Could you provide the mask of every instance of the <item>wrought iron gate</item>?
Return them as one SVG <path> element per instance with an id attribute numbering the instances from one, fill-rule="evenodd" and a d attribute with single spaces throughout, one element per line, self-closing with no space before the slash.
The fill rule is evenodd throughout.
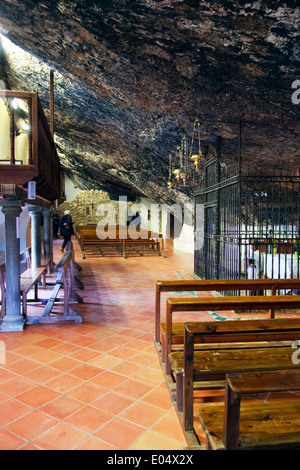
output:
<path id="1" fill-rule="evenodd" d="M 230 175 L 223 167 L 220 146 L 206 157 L 203 167 L 203 175 L 201 185 L 195 193 L 195 204 L 204 204 L 204 237 L 202 245 L 197 248 L 197 239 L 199 235 L 195 229 L 195 239 L 196 243 L 194 272 L 202 279 L 233 279 L 257 277 L 282 278 L 299 277 L 300 271 L 299 265 L 300 253 L 299 223 L 300 217 L 300 179 L 299 172 L 295 174 L 275 171 L 269 174 L 242 173 L 239 160 Z M 259 255 L 259 267 L 250 262 L 254 253 L 253 244 L 256 244 Z"/>

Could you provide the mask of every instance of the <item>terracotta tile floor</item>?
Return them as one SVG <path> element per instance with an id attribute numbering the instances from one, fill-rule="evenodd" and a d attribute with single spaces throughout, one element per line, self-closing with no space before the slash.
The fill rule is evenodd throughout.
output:
<path id="1" fill-rule="evenodd" d="M 5 343 L 6 361 L 0 368 L 0 450 L 28 449 L 63 450 L 75 449 L 131 450 L 180 450 L 186 448 L 186 442 L 171 401 L 153 342 L 154 334 L 154 292 L 156 279 L 191 279 L 193 271 L 193 255 L 173 252 L 171 241 L 167 243 L 166 258 L 155 256 L 132 256 L 125 260 L 120 257 L 87 257 L 84 261 L 75 240 L 76 262 L 82 267 L 82 272 L 78 275 L 84 284 L 84 290 L 76 290 L 83 299 L 83 304 L 73 304 L 73 308 L 83 317 L 83 323 L 28 324 L 23 332 L 0 333 L 0 339 Z M 31 303 L 28 307 L 28 314 L 41 314 L 44 306 Z M 54 240 L 54 260 L 59 262 L 61 240 Z M 49 298 L 52 287 L 39 288 L 39 298 Z M 62 312 L 62 304 L 57 303 L 54 309 L 57 313 Z M 51 282 L 56 278 L 53 274 L 46 281 Z"/>
<path id="2" fill-rule="evenodd" d="M 159 279 L 193 279 L 193 255 L 173 252 L 172 241 L 167 242 L 165 259 L 158 256 L 130 257 L 125 260 L 120 257 L 88 257 L 83 261 L 77 242 L 73 241 L 78 264 L 83 268 L 79 275 L 84 285 L 84 290 L 76 290 L 83 299 L 81 304 L 73 304 L 73 309 L 83 317 L 82 323 L 29 324 L 23 332 L 0 333 L 0 339 L 5 345 L 5 363 L 0 366 L 0 450 L 70 450 L 181 450 L 186 448 L 186 441 L 170 398 L 154 344 L 154 302 L 155 282 Z M 204 443 L 204 435 L 196 414 L 197 407 L 221 401 L 223 395 L 221 391 L 209 392 L 199 392 L 194 405 L 195 428 L 200 439 Z M 236 319 L 242 316 L 231 312 L 203 312 L 198 314 L 190 312 L 189 320 L 213 320 Z M 45 306 L 32 303 L 28 307 L 28 315 L 41 315 Z M 54 259 L 57 263 L 62 255 L 60 251 L 61 240 L 54 240 Z M 48 299 L 53 287 L 39 288 L 39 298 Z M 56 303 L 53 311 L 58 314 L 63 312 L 62 303 Z M 46 279 L 50 284 L 56 277 L 54 273 Z M 266 317 L 265 313 L 255 313 L 256 318 Z M 253 314 L 244 314 L 243 318 L 253 318 Z M 167 294 L 162 294 L 163 306 Z M 184 319 L 179 315 L 175 315 L 175 319 Z M 199 295 L 194 292 L 185 295 Z M 299 316 L 290 312 L 289 316 Z"/>

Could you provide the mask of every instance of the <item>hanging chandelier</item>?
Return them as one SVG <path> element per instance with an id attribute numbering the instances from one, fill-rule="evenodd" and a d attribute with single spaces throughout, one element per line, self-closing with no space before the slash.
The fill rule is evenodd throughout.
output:
<path id="1" fill-rule="evenodd" d="M 199 119 L 196 119 L 194 123 L 193 133 L 192 138 L 190 150 L 190 159 L 194 162 L 195 168 L 197 173 L 199 169 L 199 164 L 203 158 L 203 155 L 201 149 L 200 128 L 200 123 Z"/>
<path id="2" fill-rule="evenodd" d="M 187 140 L 184 136 L 181 142 L 181 145 L 177 147 L 175 157 L 175 162 L 179 163 L 179 167 L 174 168 L 173 163 L 173 158 L 171 153 L 169 156 L 169 177 L 167 185 L 170 190 L 174 187 L 174 177 L 176 182 L 186 184 L 186 181 L 189 174 L 188 161 L 188 151 Z"/>
<path id="3" fill-rule="evenodd" d="M 169 157 L 169 176 L 167 184 L 169 190 L 171 190 L 173 188 L 174 184 L 172 180 L 173 171 L 172 160 L 172 154 L 170 154 Z"/>
<path id="4" fill-rule="evenodd" d="M 190 162 L 194 162 L 194 170 L 198 173 L 199 169 L 199 165 L 204 156 L 201 151 L 200 128 L 200 122 L 197 118 L 194 123 L 190 148 L 186 137 L 182 138 L 180 146 L 178 146 L 174 155 L 170 154 L 169 157 L 169 175 L 167 185 L 170 190 L 179 184 L 186 185 L 187 180 L 193 171 L 190 168 Z"/>

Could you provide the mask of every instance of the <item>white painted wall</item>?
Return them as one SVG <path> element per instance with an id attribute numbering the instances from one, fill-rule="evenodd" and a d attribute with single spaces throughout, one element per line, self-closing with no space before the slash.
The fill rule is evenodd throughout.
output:
<path id="1" fill-rule="evenodd" d="M 70 201 L 74 200 L 76 196 L 80 191 L 80 189 L 76 188 L 73 183 L 67 175 L 65 175 L 65 189 L 66 201 Z"/>
<path id="2" fill-rule="evenodd" d="M 151 228 L 153 232 L 158 232 L 163 233 L 164 236 L 167 236 L 168 232 L 168 228 L 164 224 L 167 223 L 167 219 L 164 214 L 161 218 L 163 222 L 163 225 L 160 228 L 159 221 L 155 209 L 156 202 L 150 199 L 146 198 L 141 198 L 141 202 L 136 205 L 137 210 L 142 213 L 142 223 L 141 228 L 151 230 Z M 183 223 L 180 235 L 173 240 L 173 244 L 174 250 L 189 253 L 194 253 L 194 235 L 193 226 Z M 149 209 L 151 212 L 151 218 L 149 222 L 147 219 L 147 214 Z"/>
<path id="3" fill-rule="evenodd" d="M 175 238 L 173 246 L 175 251 L 180 251 L 188 253 L 194 253 L 194 231 L 192 226 L 185 224 L 183 224 L 181 232 L 179 237 Z"/>

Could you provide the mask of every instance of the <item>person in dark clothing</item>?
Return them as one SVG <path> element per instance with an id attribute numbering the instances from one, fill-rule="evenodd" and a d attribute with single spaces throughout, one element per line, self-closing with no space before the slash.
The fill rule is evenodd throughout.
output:
<path id="1" fill-rule="evenodd" d="M 60 221 L 59 224 L 61 228 L 61 235 L 62 235 L 64 239 L 61 250 L 63 252 L 68 242 L 71 241 L 71 236 L 75 234 L 74 233 L 73 224 L 71 214 L 69 210 L 64 211 L 64 215 Z"/>
<path id="2" fill-rule="evenodd" d="M 57 210 L 54 214 L 53 219 L 53 236 L 56 240 L 57 239 L 59 238 L 58 234 L 60 218 L 60 215 L 58 211 Z"/>
<path id="3" fill-rule="evenodd" d="M 141 218 L 138 212 L 136 212 L 136 214 L 132 216 L 130 223 L 130 225 L 137 227 L 140 227 L 141 219 Z"/>

